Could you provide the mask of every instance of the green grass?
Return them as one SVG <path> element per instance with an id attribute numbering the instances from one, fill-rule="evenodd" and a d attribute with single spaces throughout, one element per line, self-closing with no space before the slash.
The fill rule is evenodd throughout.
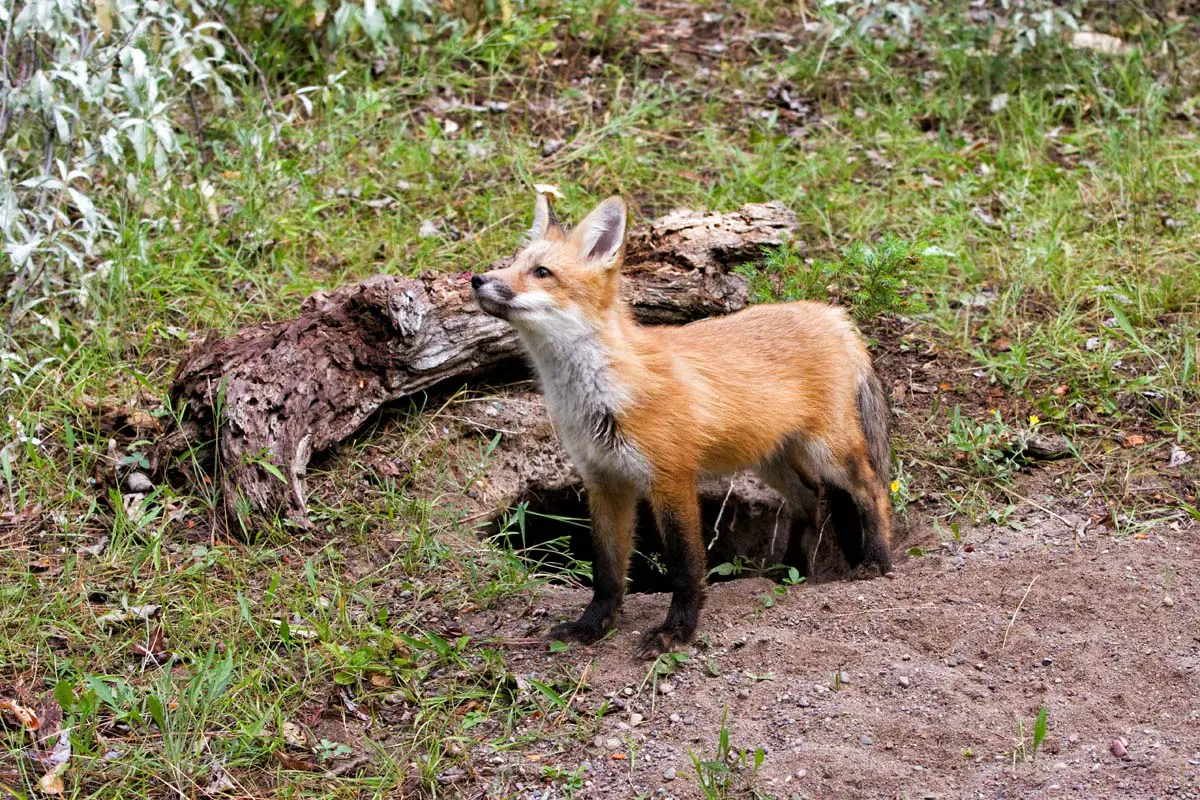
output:
<path id="1" fill-rule="evenodd" d="M 87 306 L 65 305 L 53 333 L 30 315 L 17 320 L 6 361 L 0 584 L 0 683 L 32 697 L 58 696 L 73 746 L 67 793 L 104 797 L 193 794 L 225 775 L 248 791 L 283 786 L 293 796 L 391 796 L 402 788 L 447 794 L 443 778 L 470 761 L 472 747 L 520 748 L 519 719 L 533 713 L 560 714 L 574 675 L 545 676 L 533 691 L 520 687 L 496 644 L 465 639 L 444 623 L 462 609 L 489 605 L 540 580 L 517 558 L 480 544 L 464 558 L 462 529 L 433 499 L 408 492 L 408 476 L 364 486 L 354 482 L 366 444 L 351 444 L 314 480 L 312 532 L 268 524 L 249 544 L 216 540 L 207 526 L 213 496 L 164 486 L 129 507 L 104 480 L 107 439 L 80 410 L 86 397 L 139 407 L 169 425 L 166 390 L 174 363 L 197 336 L 290 316 L 305 296 L 377 273 L 477 270 L 511 251 L 528 222 L 533 182 L 557 183 L 565 194 L 559 214 L 574 219 L 599 197 L 622 192 L 639 221 L 681 205 L 730 209 L 748 201 L 783 200 L 800 218 L 795 242 L 751 275 L 759 298 L 831 297 L 852 304 L 880 348 L 906 355 L 937 350 L 959 393 L 940 393 L 924 418 L 901 419 L 897 502 L 931 501 L 938 524 L 986 520 L 1012 500 L 993 484 L 1012 486 L 1021 470 L 996 440 L 1036 415 L 1043 426 L 1070 436 L 1081 452 L 1060 480 L 1096 484 L 1120 534 L 1196 504 L 1194 471 L 1165 475 L 1170 490 L 1157 500 L 1129 495 L 1130 474 L 1164 463 L 1175 443 L 1200 457 L 1197 363 L 1200 145 L 1180 109 L 1193 99 L 1178 75 L 1200 62 L 1194 31 L 1167 31 L 1140 17 L 1120 20 L 1137 52 L 1116 58 L 1056 47 L 1019 61 L 986 54 L 986 42 L 948 22 L 928 29 L 911 49 L 851 40 L 832 47 L 798 28 L 791 53 L 762 42 L 723 58 L 670 63 L 660 48 L 639 46 L 644 10 L 615 18 L 612 4 L 579 4 L 558 24 L 538 15 L 405 51 L 379 79 L 349 53 L 340 82 L 314 95 L 315 113 L 281 125 L 277 140 L 255 84 L 237 111 L 203 114 L 206 160 L 138 196 L 156 223 L 126 218 L 107 257 L 113 268 L 91 285 Z M 282 26 L 255 43 L 280 98 L 299 80 L 323 85 L 335 68 L 303 62 L 304 47 Z M 355 718 L 344 698 L 379 713 L 394 736 L 340 742 L 319 723 L 327 707 Z M 0 785 L 32 786 L 25 734 L 8 728 L 0 739 Z M 157 616 L 106 629 L 96 621 L 109 608 L 160 605 Z M 340 744 L 373 760 L 370 771 L 328 776 Z M 796 116 L 765 98 L 782 83 L 813 112 Z M 161 631 L 170 660 L 160 666 L 134 654 Z M 900 337 L 875 324 L 893 313 L 910 319 Z M 149 452 L 155 433 L 122 444 L 124 452 Z M 698 780 L 708 793 L 716 767 L 698 761 Z M 542 150 L 549 138 L 567 142 L 551 156 Z M 287 763 L 315 763 L 320 772 L 293 771 Z M 569 771 L 550 779 L 579 788 Z M 446 469 L 432 451 L 423 468 Z M 751 20 L 774 18 L 750 3 Z M 99 555 L 80 552 L 106 538 Z"/>

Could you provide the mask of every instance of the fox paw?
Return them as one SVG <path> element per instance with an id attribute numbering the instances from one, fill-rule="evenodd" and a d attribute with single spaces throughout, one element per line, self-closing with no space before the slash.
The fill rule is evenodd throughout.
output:
<path id="1" fill-rule="evenodd" d="M 590 620 L 582 617 L 575 620 L 555 625 L 550 631 L 549 636 L 550 640 L 567 641 L 573 641 L 588 645 L 600 640 L 607 632 L 611 626 L 605 626 L 601 620 Z"/>
<path id="2" fill-rule="evenodd" d="M 689 644 L 693 637 L 695 631 L 686 631 L 683 626 L 664 624 L 646 633 L 641 640 L 638 649 L 638 656 L 643 659 L 653 659 L 665 653 L 670 652 L 679 647 Z"/>

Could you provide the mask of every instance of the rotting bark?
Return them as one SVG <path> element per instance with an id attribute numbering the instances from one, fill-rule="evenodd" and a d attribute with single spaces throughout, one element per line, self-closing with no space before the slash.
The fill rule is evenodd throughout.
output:
<path id="1" fill-rule="evenodd" d="M 227 338 L 212 336 L 193 348 L 179 364 L 171 389 L 172 400 L 182 415 L 182 423 L 165 448 L 176 453 L 216 434 L 216 472 L 228 521 L 283 511 L 295 523 L 308 524 L 303 476 L 311 456 L 351 436 L 382 405 L 447 382 L 478 378 L 521 356 L 516 334 L 508 324 L 481 313 L 471 298 L 467 274 L 427 273 L 415 278 L 380 275 L 330 293 L 319 292 L 305 300 L 296 320 L 248 327 Z M 626 248 L 625 288 L 637 318 L 644 323 L 673 324 L 736 311 L 748 303 L 748 284 L 733 268 L 760 259 L 765 248 L 777 246 L 795 227 L 795 216 L 782 203 L 750 204 L 727 214 L 677 211 L 632 232 Z"/>

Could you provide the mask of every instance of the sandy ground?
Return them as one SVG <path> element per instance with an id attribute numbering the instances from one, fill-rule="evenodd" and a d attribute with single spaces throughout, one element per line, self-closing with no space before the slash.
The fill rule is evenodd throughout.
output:
<path id="1" fill-rule="evenodd" d="M 900 557 L 897 578 L 833 582 L 792 588 L 781 598 L 767 579 L 736 580 L 712 586 L 698 643 L 665 688 L 634 655 L 638 634 L 665 614 L 666 594 L 632 594 L 615 637 L 591 647 L 553 654 L 532 646 L 507 653 L 510 668 L 519 675 L 541 676 L 567 665 L 589 677 L 590 689 L 579 694 L 576 706 L 594 714 L 609 696 L 615 698 L 593 731 L 537 719 L 527 725 L 551 735 L 537 746 L 494 757 L 480 780 L 537 797 L 556 796 L 538 776 L 547 764 L 570 772 L 585 763 L 583 797 L 702 797 L 688 750 L 711 759 L 725 716 L 733 747 L 766 751 L 754 788 L 771 797 L 1200 797 L 1200 617 L 1195 569 L 1200 558 L 1195 528 L 1169 525 L 1145 538 L 1076 535 L 1063 521 L 1030 508 L 1024 531 L 984 529 L 967 532 L 971 552 L 938 548 L 921 557 Z M 520 639 L 577 610 L 589 597 L 585 590 L 550 585 L 534 599 L 468 621 L 473 636 Z M 1048 734 L 1033 759 L 1013 758 L 1020 719 L 1030 751 L 1035 718 L 1043 705 L 1048 711 Z M 1112 754 L 1116 738 L 1127 744 L 1124 758 Z"/>

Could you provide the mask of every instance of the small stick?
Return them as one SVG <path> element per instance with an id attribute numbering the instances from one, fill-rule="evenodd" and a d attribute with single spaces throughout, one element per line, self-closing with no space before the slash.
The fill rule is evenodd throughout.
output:
<path id="1" fill-rule="evenodd" d="M 728 501 L 732 493 L 733 485 L 733 481 L 731 478 L 729 488 L 720 508 L 719 512 L 713 527 L 714 531 L 714 537 L 707 546 L 707 550 L 711 551 L 713 547 L 719 538 L 719 525 Z"/>
<path id="2" fill-rule="evenodd" d="M 1006 630 L 1002 642 L 1001 649 L 1003 650 L 1006 645 L 1007 639 L 1017 616 L 1025 600 L 1039 576 L 1034 576 L 1014 611 Z"/>

